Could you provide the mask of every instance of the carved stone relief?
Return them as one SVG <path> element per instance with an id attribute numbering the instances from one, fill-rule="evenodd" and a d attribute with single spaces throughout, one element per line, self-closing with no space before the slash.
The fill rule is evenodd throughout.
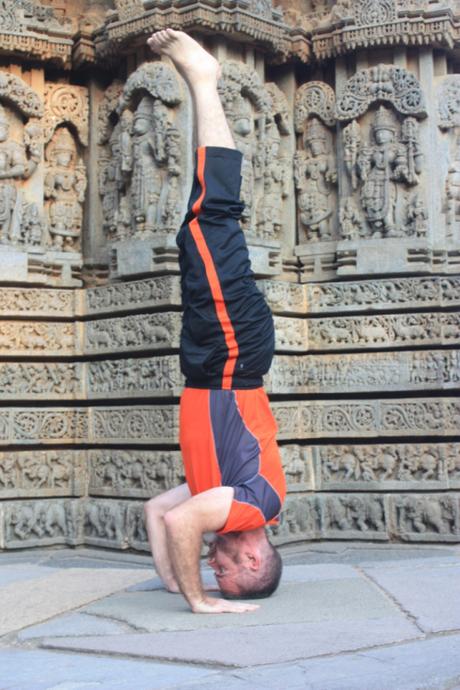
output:
<path id="1" fill-rule="evenodd" d="M 75 315 L 78 291 L 38 288 L 12 288 L 0 287 L 0 315 L 12 317 L 25 315 L 35 317 L 41 316 L 46 317 L 59 315 L 58 316 L 70 318 Z"/>
<path id="2" fill-rule="evenodd" d="M 178 355 L 135 359 L 131 358 L 120 360 L 111 360 L 92 362 L 88 364 L 88 399 L 118 397 L 141 397 L 145 395 L 165 396 L 180 395 L 184 384 L 184 380 L 181 373 Z"/>
<path id="3" fill-rule="evenodd" d="M 183 99 L 178 79 L 173 69 L 161 62 L 149 62 L 142 65 L 129 77 L 118 99 L 119 83 L 113 85 L 99 111 L 99 141 L 100 147 L 99 172 L 99 187 L 102 200 L 103 226 L 109 241 L 136 239 L 144 240 L 177 232 L 184 207 L 184 180 L 181 168 L 181 161 L 185 154 L 185 142 L 178 126 L 179 112 Z"/>
<path id="4" fill-rule="evenodd" d="M 126 502 L 93 500 L 89 499 L 83 504 L 83 532 L 85 543 L 93 545 L 120 548 L 128 548 L 127 538 L 126 519 L 127 506 Z"/>
<path id="5" fill-rule="evenodd" d="M 324 83 L 312 81 L 302 86 L 297 90 L 295 106 L 295 123 L 296 131 L 301 137 L 301 142 L 294 159 L 294 171 L 299 213 L 299 225 L 302 235 L 300 241 L 328 241 L 337 238 L 337 221 L 336 217 L 337 199 L 336 187 L 337 181 L 337 172 L 335 156 L 335 144 L 331 129 L 335 124 L 335 96 L 331 87 Z"/>
<path id="6" fill-rule="evenodd" d="M 280 451 L 287 484 L 288 492 L 314 490 L 315 486 L 315 481 L 313 468 L 312 449 L 306 446 L 302 446 L 297 444 L 280 445 Z"/>
<path id="7" fill-rule="evenodd" d="M 390 497 L 391 507 L 396 534 L 402 539 L 408 541 L 435 541 L 458 542 L 460 538 L 460 503 L 458 495 L 436 494 L 424 495 L 416 495 L 394 496 Z"/>
<path id="8" fill-rule="evenodd" d="M 34 451 L 23 451 L 17 452 L 9 451 L 0 453 L 0 497 L 4 498 L 53 496 L 84 495 L 87 481 L 86 454 L 82 451 L 69 450 L 49 451 Z"/>
<path id="9" fill-rule="evenodd" d="M 0 509 L 0 517 L 4 527 L 0 531 L 4 536 L 0 547 L 7 548 L 22 548 L 30 546 L 46 546 L 58 544 L 76 545 L 83 542 L 81 526 L 81 504 L 78 499 L 68 500 L 35 500 L 31 502 L 4 502 Z"/>
<path id="10" fill-rule="evenodd" d="M 185 481 L 181 455 L 176 451 L 109 450 L 94 450 L 89 452 L 89 491 L 94 494 L 108 496 L 125 496 L 135 498 L 148 498 L 179 485 Z"/>
<path id="11" fill-rule="evenodd" d="M 445 221 L 445 240 L 447 244 L 460 245 L 460 109 L 459 105 L 460 89 L 460 81 L 457 75 L 444 77 L 438 89 L 438 124 L 444 135 L 448 161 L 445 176 L 444 187 L 441 192 L 443 209 Z"/>
<path id="12" fill-rule="evenodd" d="M 301 495 L 297 496 L 288 496 L 285 501 L 282 511 L 279 525 L 269 527 L 271 535 L 271 541 L 275 544 L 282 544 L 299 541 L 318 539 L 320 535 L 320 514 L 318 500 L 315 495 Z"/>
<path id="13" fill-rule="evenodd" d="M 161 444 L 178 442 L 178 407 L 173 405 L 163 406 L 139 407 L 92 408 L 91 413 L 91 432 L 92 438 L 97 439 L 98 443 L 113 443 L 122 442 L 131 444 L 146 443 L 154 443 Z"/>
<path id="14" fill-rule="evenodd" d="M 77 336 L 76 325 L 72 323 L 1 321 L 0 326 L 0 352 L 8 355 L 29 354 L 40 355 L 57 353 L 71 355 L 80 349 Z"/>
<path id="15" fill-rule="evenodd" d="M 85 347 L 85 352 L 121 352 L 150 349 L 164 349 L 179 346 L 180 321 L 180 313 L 165 313 L 123 317 L 87 322 L 86 326 Z"/>
<path id="16" fill-rule="evenodd" d="M 318 495 L 318 500 L 321 519 L 321 538 L 365 539 L 388 540 L 388 507 L 384 496 L 368 494 L 345 494 L 339 495 Z"/>
<path id="17" fill-rule="evenodd" d="M 44 409 L 24 408 L 13 408 L 0 411 L 0 441 L 1 445 L 22 444 L 27 445 L 39 442 L 51 444 L 64 443 L 83 443 L 88 441 L 88 424 L 87 411 L 78 408 L 64 409 L 48 408 Z"/>
<path id="18" fill-rule="evenodd" d="M 287 155 L 284 151 L 283 140 L 291 132 L 287 104 L 283 95 L 274 84 L 264 85 L 255 71 L 244 64 L 230 61 L 222 64 L 222 76 L 218 87 L 224 109 L 231 126 L 236 145 L 243 155 L 241 194 L 241 199 L 245 205 L 241 219 L 241 225 L 250 238 L 259 238 L 263 240 L 279 240 L 281 235 L 283 199 L 287 198 L 287 183 L 290 172 Z"/>
<path id="19" fill-rule="evenodd" d="M 447 436 L 455 434 L 460 418 L 460 402 L 455 398 L 436 398 L 422 399 L 418 398 L 413 400 L 397 399 L 364 401 L 350 400 L 343 400 L 339 403 L 332 401 L 315 401 L 277 402 L 272 404 L 274 415 L 279 427 L 279 439 L 288 440 L 328 437 L 333 438 L 352 438 L 358 436 L 363 438 L 377 436 L 389 437 L 400 436 L 424 436 L 428 435 Z"/>
<path id="20" fill-rule="evenodd" d="M 274 393 L 296 394 L 370 392 L 378 391 L 439 390 L 456 388 L 460 387 L 460 351 L 456 350 L 443 351 L 324 355 L 294 357 L 285 355 L 275 356 L 271 370 L 266 379 L 265 384 L 269 392 Z"/>
<path id="21" fill-rule="evenodd" d="M 28 363 L 6 362 L 0 364 L 0 388 L 3 400 L 22 400 L 26 399 L 35 400 L 76 399 L 84 398 L 83 383 L 83 365 L 72 363 Z"/>
<path id="22" fill-rule="evenodd" d="M 165 276 L 142 280 L 90 288 L 85 291 L 87 314 L 113 313 L 118 311 L 133 310 L 142 308 L 171 306 L 180 306 L 181 302 L 179 278 L 175 276 Z"/>

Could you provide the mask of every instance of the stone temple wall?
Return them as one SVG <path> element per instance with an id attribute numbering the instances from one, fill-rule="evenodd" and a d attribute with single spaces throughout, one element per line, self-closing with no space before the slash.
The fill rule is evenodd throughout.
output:
<path id="1" fill-rule="evenodd" d="M 276 317 L 276 357 L 266 383 L 272 401 L 289 488 L 281 524 L 272 530 L 275 543 L 328 539 L 436 542 L 460 542 L 460 62 L 460 3 L 423 0 L 284 0 L 277 8 L 268 0 L 230 0 L 226 2 L 133 0 L 72 2 L 17 0 L 0 5 L 0 550 L 61 543 L 148 550 L 142 510 L 143 500 L 184 480 L 177 442 L 179 396 L 183 384 L 178 355 L 181 305 L 175 234 L 185 208 L 192 175 L 193 147 L 191 102 L 183 82 L 168 61 L 155 60 L 145 49 L 146 36 L 165 25 L 188 30 L 219 58 L 224 68 L 219 90 L 238 147 L 244 154 L 242 196 L 246 205 L 242 221 L 258 281 Z"/>

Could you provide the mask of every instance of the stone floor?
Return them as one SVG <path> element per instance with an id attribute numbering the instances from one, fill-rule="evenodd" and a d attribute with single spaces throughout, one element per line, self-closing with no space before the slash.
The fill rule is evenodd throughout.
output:
<path id="1" fill-rule="evenodd" d="M 192 615 L 181 597 L 163 592 L 147 556 L 98 550 L 54 548 L 0 554 L 0 690 L 148 690 L 184 688 L 231 690 L 460 690 L 460 545 L 395 545 L 325 542 L 283 550 L 285 569 L 281 588 L 254 613 L 241 615 Z M 213 580 L 210 571 L 204 570 L 204 579 Z"/>

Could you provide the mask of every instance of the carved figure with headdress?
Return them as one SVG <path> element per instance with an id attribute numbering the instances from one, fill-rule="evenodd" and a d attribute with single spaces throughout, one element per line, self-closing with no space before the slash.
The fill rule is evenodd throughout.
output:
<path id="1" fill-rule="evenodd" d="M 78 156 L 74 139 L 69 130 L 65 126 L 56 130 L 55 134 L 46 151 L 47 169 L 45 180 L 45 198 L 49 200 L 48 205 L 48 229 L 51 246 L 58 250 L 71 251 L 79 251 L 83 214 L 83 205 L 87 181 L 85 168 L 82 159 Z"/>
<path id="2" fill-rule="evenodd" d="M 331 239 L 331 218 L 333 214 L 333 193 L 337 180 L 337 173 L 334 157 L 331 150 L 330 133 L 317 117 L 312 117 L 306 124 L 303 135 L 303 150 L 297 152 L 295 156 L 295 174 L 296 186 L 299 192 L 298 200 L 300 211 L 300 221 L 306 232 L 307 239 L 313 239 L 324 240 Z"/>

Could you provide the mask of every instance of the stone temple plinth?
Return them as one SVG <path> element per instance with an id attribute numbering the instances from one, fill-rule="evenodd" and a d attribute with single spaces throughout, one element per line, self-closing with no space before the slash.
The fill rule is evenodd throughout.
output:
<path id="1" fill-rule="evenodd" d="M 256 275 L 276 318 L 277 354 L 265 384 L 271 396 L 289 488 L 281 525 L 271 530 L 276 544 L 329 538 L 413 542 L 460 542 L 460 62 L 460 3 L 423 0 L 312 0 L 193 2 L 18 0 L 1 4 L 0 23 L 0 550 L 57 544 L 148 550 L 142 507 L 144 500 L 184 480 L 178 444 L 178 401 L 183 383 L 178 354 L 181 308 L 176 233 L 186 206 L 193 165 L 192 105 L 185 84 L 168 60 L 155 58 L 144 46 L 149 33 L 167 26 L 187 30 L 222 62 L 219 92 L 244 161 L 242 175 L 243 225 Z"/>

